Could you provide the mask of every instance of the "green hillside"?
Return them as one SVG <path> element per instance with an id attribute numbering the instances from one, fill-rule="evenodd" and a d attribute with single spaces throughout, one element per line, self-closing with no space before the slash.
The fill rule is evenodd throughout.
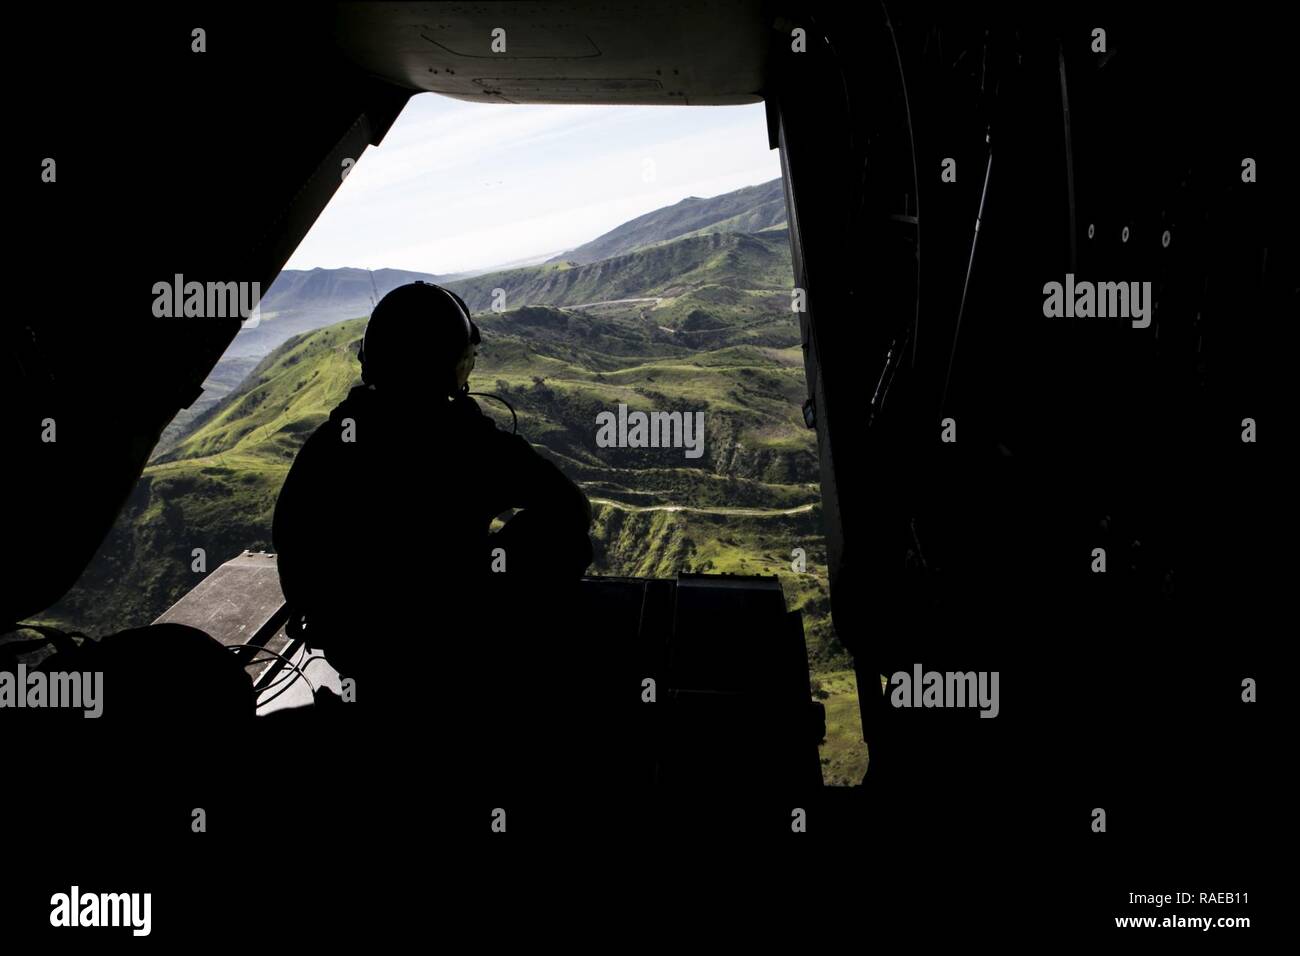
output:
<path id="1" fill-rule="evenodd" d="M 804 610 L 807 648 L 828 707 L 843 717 L 855 713 L 849 660 L 831 630 L 814 434 L 803 426 L 800 409 L 805 393 L 797 320 L 789 309 L 789 250 L 784 235 L 735 235 L 691 237 L 606 262 L 571 269 L 548 265 L 468 280 L 540 297 L 561 274 L 577 277 L 566 290 L 568 299 L 611 304 L 563 307 L 524 305 L 499 313 L 477 311 L 484 340 L 470 389 L 500 393 L 518 410 L 520 432 L 585 488 L 595 511 L 593 573 L 669 577 L 683 570 L 780 575 L 789 606 Z M 191 570 L 193 548 L 205 549 L 208 571 L 247 548 L 271 550 L 270 530 L 276 495 L 298 448 L 358 380 L 357 351 L 366 320 L 355 319 L 293 337 L 261 361 L 240 387 L 198 419 L 189 433 L 151 463 L 95 561 L 74 590 L 47 615 L 50 621 L 102 633 L 148 623 L 202 578 Z M 704 457 L 686 460 L 681 449 L 603 449 L 595 446 L 595 415 L 622 402 L 634 409 L 705 411 Z M 848 716 L 825 746 L 825 778 L 845 783 L 864 769 L 865 753 Z M 508 429 L 510 415 L 496 403 L 480 398 L 483 409 Z M 794 548 L 807 552 L 807 573 L 790 570 Z"/>
<path id="2" fill-rule="evenodd" d="M 776 179 L 709 198 L 688 197 L 671 206 L 661 208 L 631 220 L 585 244 L 552 259 L 581 265 L 608 259 L 659 243 L 708 232 L 757 232 L 783 222 L 786 214 L 782 179 Z"/>
<path id="3" fill-rule="evenodd" d="M 446 284 L 463 297 L 474 312 L 491 310 L 496 304 L 493 289 L 504 289 L 506 310 L 528 305 L 569 306 L 635 297 L 675 298 L 709 285 L 722 285 L 738 295 L 763 291 L 783 295 L 788 310 L 792 272 L 788 236 L 782 229 L 759 233 L 713 233 L 688 237 L 586 265 L 558 262 L 491 273 Z"/>

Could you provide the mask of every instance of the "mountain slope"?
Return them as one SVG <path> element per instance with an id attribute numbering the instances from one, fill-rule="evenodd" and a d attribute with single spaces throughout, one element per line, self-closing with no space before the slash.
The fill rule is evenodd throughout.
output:
<path id="1" fill-rule="evenodd" d="M 488 311 L 498 300 L 511 310 L 525 305 L 582 306 L 613 301 L 613 306 L 591 306 L 606 312 L 629 307 L 622 300 L 641 296 L 651 301 L 641 310 L 663 334 L 680 334 L 680 341 L 696 348 L 718 345 L 724 337 L 717 331 L 742 322 L 751 327 L 733 340 L 757 346 L 781 346 L 758 318 L 788 308 L 791 267 L 788 239 L 784 230 L 770 230 L 757 235 L 717 234 L 689 237 L 583 267 L 547 263 L 442 283 L 464 297 L 475 313 Z M 370 314 L 370 297 L 359 303 L 362 276 L 369 280 L 365 270 L 315 270 L 294 275 L 281 301 L 318 302 L 329 316 L 351 307 L 343 319 Z M 233 346 L 205 382 L 205 394 L 170 425 L 152 459 L 159 460 L 196 427 L 207 421 L 218 398 L 228 393 L 259 357 L 236 353 Z M 374 274 L 387 284 L 413 281 L 422 274 L 380 269 Z M 650 339 L 640 335 L 623 346 L 623 354 L 638 354 Z M 276 337 L 296 325 L 318 328 L 316 319 L 301 318 L 280 325 Z M 349 277 L 335 277 L 338 272 L 357 273 Z M 304 316 L 317 314 L 304 307 Z"/>
<path id="2" fill-rule="evenodd" d="M 282 271 L 261 300 L 261 323 L 240 331 L 222 359 L 259 359 L 293 335 L 369 313 L 376 301 L 397 286 L 418 280 L 449 284 L 463 295 L 461 284 L 476 291 L 472 309 L 489 308 L 477 290 L 504 287 L 523 296 L 506 307 L 528 304 L 577 305 L 583 290 L 594 284 L 589 273 L 560 278 L 553 274 L 673 240 L 723 233 L 755 233 L 785 225 L 785 207 L 781 179 L 706 199 L 692 197 L 634 219 L 578 248 L 543 263 L 484 273 L 445 275 L 390 269 L 369 270 L 353 268 Z M 215 386 L 231 373 L 229 367 L 212 380 Z M 628 276 L 625 284 L 632 287 L 642 280 L 638 276 Z M 625 262 L 604 269 L 617 271 Z M 556 296 L 568 290 L 572 296 Z"/>
<path id="3" fill-rule="evenodd" d="M 495 290 L 503 289 L 505 309 L 528 305 L 573 306 L 638 297 L 676 297 L 709 285 L 728 287 L 736 293 L 766 291 L 784 296 L 788 306 L 792 271 L 787 233 L 779 229 L 756 234 L 716 233 L 683 238 L 585 265 L 574 266 L 562 263 L 504 271 L 446 283 L 447 287 L 461 295 L 474 312 L 485 311 L 496 306 Z"/>
<path id="4" fill-rule="evenodd" d="M 360 315 L 368 315 L 374 303 L 393 288 L 418 280 L 442 283 L 455 277 L 391 269 L 368 270 L 355 268 L 319 269 L 308 270 L 283 270 L 261 299 L 261 319 L 257 327 L 242 328 L 222 358 L 249 357 L 259 359 L 293 335 Z"/>
<path id="5" fill-rule="evenodd" d="M 785 222 L 786 214 L 782 179 L 777 179 L 706 199 L 691 196 L 671 206 L 661 208 L 629 221 L 579 247 L 564 253 L 552 260 L 582 265 L 624 254 L 639 248 L 705 231 L 726 232 L 756 232 Z"/>
<path id="6" fill-rule="evenodd" d="M 672 240 L 721 233 L 755 233 L 785 225 L 785 207 L 781 179 L 705 199 L 691 197 L 627 222 L 586 244 L 543 263 L 493 271 L 494 285 L 476 280 L 473 289 L 500 287 L 504 279 L 509 291 L 525 292 L 524 298 L 511 302 L 509 307 L 526 304 L 575 305 L 579 299 L 554 297 L 549 273 L 620 256 L 637 249 L 663 244 Z M 283 271 L 262 296 L 260 325 L 240 331 L 223 358 L 260 359 L 291 336 L 343 320 L 368 314 L 376 301 L 393 288 L 417 280 L 456 285 L 456 280 L 485 279 L 485 272 L 444 275 L 393 269 L 320 269 Z M 571 288 L 577 295 L 590 277 L 584 275 L 557 282 L 556 289 Z M 230 372 L 229 368 L 212 380 L 217 386 Z M 470 303 L 473 308 L 488 308 L 488 303 Z"/>

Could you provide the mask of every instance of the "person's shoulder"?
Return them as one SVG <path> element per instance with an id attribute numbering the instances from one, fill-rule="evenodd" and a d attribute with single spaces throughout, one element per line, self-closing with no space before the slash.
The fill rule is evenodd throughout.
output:
<path id="1" fill-rule="evenodd" d="M 356 386 L 307 437 L 294 456 L 294 467 L 298 466 L 299 462 L 310 462 L 322 457 L 333 458 L 355 446 L 340 440 L 344 432 L 344 423 L 350 419 L 354 421 L 366 417 L 367 396 L 360 394 L 366 390 L 365 386 Z"/>
<path id="2" fill-rule="evenodd" d="M 328 421 L 337 422 L 348 416 L 365 413 L 375 402 L 375 392 L 371 387 L 363 384 L 358 384 L 351 388 L 343 400 L 331 410 Z"/>
<path id="3" fill-rule="evenodd" d="M 531 444 L 522 436 L 502 427 L 489 415 L 485 413 L 479 404 L 467 396 L 460 396 L 450 404 L 454 407 L 460 428 L 474 454 L 492 461 L 500 468 L 508 468 L 514 465 L 525 467 L 531 464 L 531 458 L 537 454 Z"/>
<path id="4" fill-rule="evenodd" d="M 477 401 L 467 395 L 460 395 L 448 403 L 448 413 L 457 423 L 479 435 L 489 435 L 494 432 L 500 431 L 492 418 L 485 413 Z"/>

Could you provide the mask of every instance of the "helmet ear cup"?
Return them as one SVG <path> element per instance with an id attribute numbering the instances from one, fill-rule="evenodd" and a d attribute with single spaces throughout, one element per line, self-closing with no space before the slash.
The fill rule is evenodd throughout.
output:
<path id="1" fill-rule="evenodd" d="M 469 307 L 461 297 L 450 290 L 442 289 L 457 305 L 464 319 L 468 335 L 468 344 L 478 345 L 481 340 L 479 329 L 473 321 Z"/>
<path id="2" fill-rule="evenodd" d="M 358 348 L 357 359 L 361 366 L 361 373 L 362 381 L 368 385 L 373 385 L 373 369 L 368 373 L 367 366 L 367 353 L 366 344 L 370 335 L 371 323 L 369 320 L 363 334 Z"/>

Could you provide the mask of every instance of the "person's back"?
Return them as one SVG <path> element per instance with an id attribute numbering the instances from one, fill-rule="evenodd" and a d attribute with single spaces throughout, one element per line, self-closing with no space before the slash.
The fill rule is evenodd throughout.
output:
<path id="1" fill-rule="evenodd" d="M 283 590 L 310 646 L 322 650 L 341 675 L 357 680 L 357 699 L 398 713 L 411 696 L 426 702 L 480 679 L 481 651 L 499 654 L 509 626 L 500 614 L 503 592 L 532 603 L 550 582 L 577 581 L 590 560 L 590 506 L 580 490 L 521 437 L 499 429 L 464 391 L 479 335 L 461 301 L 436 286 L 417 283 L 394 290 L 375 308 L 361 352 L 363 380 L 307 440 L 287 477 L 276 508 L 273 532 Z M 516 507 L 524 509 L 499 534 L 488 536 L 493 518 Z"/>

